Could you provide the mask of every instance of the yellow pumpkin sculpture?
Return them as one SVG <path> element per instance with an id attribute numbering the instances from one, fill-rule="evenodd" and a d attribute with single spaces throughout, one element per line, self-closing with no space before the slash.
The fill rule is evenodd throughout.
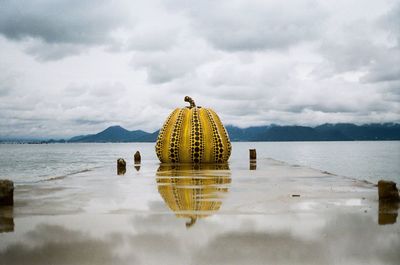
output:
<path id="1" fill-rule="evenodd" d="M 231 145 L 228 134 L 218 116 L 213 110 L 196 106 L 194 100 L 187 96 L 183 99 L 191 104 L 190 106 L 175 109 L 169 116 L 160 131 L 156 144 L 156 152 L 159 159 L 162 163 L 224 163 L 228 161 L 231 153 Z"/>

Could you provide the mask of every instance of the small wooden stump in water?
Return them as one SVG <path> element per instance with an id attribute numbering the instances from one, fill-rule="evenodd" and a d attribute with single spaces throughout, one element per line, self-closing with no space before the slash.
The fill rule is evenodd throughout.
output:
<path id="1" fill-rule="evenodd" d="M 251 162 L 252 160 L 256 160 L 257 156 L 256 158 L 256 149 L 249 149 L 249 154 Z"/>
<path id="2" fill-rule="evenodd" d="M 380 180 L 378 183 L 378 193 L 380 202 L 382 200 L 387 201 L 398 202 L 400 201 L 399 192 L 396 186 L 396 183 L 392 181 L 390 181 Z"/>
<path id="3" fill-rule="evenodd" d="M 141 162 L 141 156 L 139 151 L 137 151 L 134 155 L 134 163 L 136 164 L 140 164 Z"/>
<path id="4" fill-rule="evenodd" d="M 8 180 L 0 180 L 0 206 L 9 206 L 14 204 L 13 195 L 14 189 L 14 185 L 12 181 Z"/>
<path id="5" fill-rule="evenodd" d="M 400 200 L 399 193 L 395 182 L 390 181 L 380 180 L 378 183 L 379 206 L 379 210 L 378 223 L 381 225 L 392 224 L 396 223 L 397 219 Z"/>
<path id="6" fill-rule="evenodd" d="M 249 149 L 250 166 L 249 169 L 252 170 L 256 170 L 257 165 L 256 162 L 257 162 L 256 159 L 256 149 Z"/>
<path id="7" fill-rule="evenodd" d="M 126 163 L 124 159 L 120 158 L 117 161 L 117 173 L 118 175 L 122 175 L 126 173 Z"/>

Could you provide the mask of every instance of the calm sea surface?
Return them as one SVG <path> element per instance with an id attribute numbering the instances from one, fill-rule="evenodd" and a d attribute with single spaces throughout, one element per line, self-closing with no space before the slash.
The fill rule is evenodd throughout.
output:
<path id="1" fill-rule="evenodd" d="M 354 142 L 247 142 L 233 143 L 233 149 L 230 161 L 231 164 L 243 159 L 248 160 L 248 148 L 256 148 L 258 158 L 271 158 L 293 164 L 306 166 L 344 176 L 375 182 L 380 179 L 388 179 L 400 182 L 400 141 L 358 141 Z M 142 154 L 142 161 L 143 165 L 157 162 L 153 143 L 109 143 L 97 144 L 50 144 L 46 145 L 22 144 L 0 144 L 0 178 L 8 178 L 13 180 L 17 183 L 28 183 L 41 181 L 52 178 L 72 175 L 83 171 L 94 170 L 115 165 L 117 158 L 121 157 L 132 163 L 134 151 L 139 150 Z"/>

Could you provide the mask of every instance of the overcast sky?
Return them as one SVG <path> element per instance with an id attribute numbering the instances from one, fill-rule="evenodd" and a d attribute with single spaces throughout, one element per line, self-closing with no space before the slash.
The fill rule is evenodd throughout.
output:
<path id="1" fill-rule="evenodd" d="M 400 0 L 341 0 L 323 1 L 301 0 L 279 1 L 255 0 L 197 1 L 187 0 L 106 1 L 62 0 L 0 0 L 0 137 L 40 136 L 51 137 L 69 137 L 79 134 L 94 133 L 117 124 L 130 130 L 141 129 L 151 132 L 157 130 L 174 108 L 186 105 L 183 99 L 186 94 L 193 97 L 198 105 L 215 109 L 224 123 L 243 127 L 272 124 L 289 124 L 312 125 L 342 122 L 368 123 L 375 122 L 400 122 Z"/>

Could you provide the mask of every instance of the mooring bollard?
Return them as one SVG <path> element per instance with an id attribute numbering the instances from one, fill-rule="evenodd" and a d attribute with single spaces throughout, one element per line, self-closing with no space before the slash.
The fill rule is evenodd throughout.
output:
<path id="1" fill-rule="evenodd" d="M 117 161 L 117 174 L 120 175 L 124 175 L 126 172 L 126 163 L 124 159 L 123 158 L 119 158 Z"/>
<path id="2" fill-rule="evenodd" d="M 379 208 L 378 221 L 379 225 L 383 225 L 392 224 L 396 223 L 398 214 L 398 210 L 400 206 L 400 199 L 399 192 L 396 186 L 396 182 L 390 181 L 380 180 L 378 183 Z"/>
<path id="3" fill-rule="evenodd" d="M 14 204 L 13 196 L 14 188 L 14 183 L 10 180 L 0 180 L 0 206 L 9 206 Z"/>
<path id="4" fill-rule="evenodd" d="M 396 202 L 400 202 L 400 198 L 398 188 L 397 190 L 396 183 L 392 181 L 390 181 L 380 180 L 378 183 L 378 190 L 379 200 L 389 201 Z"/>
<path id="5" fill-rule="evenodd" d="M 135 151 L 137 152 L 134 154 L 134 163 L 137 164 L 141 164 L 141 156 L 139 151 Z"/>
<path id="6" fill-rule="evenodd" d="M 256 149 L 249 149 L 249 154 L 250 162 L 249 169 L 252 170 L 256 170 L 257 165 L 256 164 L 257 160 L 256 162 Z"/>
<path id="7" fill-rule="evenodd" d="M 256 153 L 256 149 L 249 149 L 250 160 L 256 160 L 256 155 L 257 157 Z"/>

